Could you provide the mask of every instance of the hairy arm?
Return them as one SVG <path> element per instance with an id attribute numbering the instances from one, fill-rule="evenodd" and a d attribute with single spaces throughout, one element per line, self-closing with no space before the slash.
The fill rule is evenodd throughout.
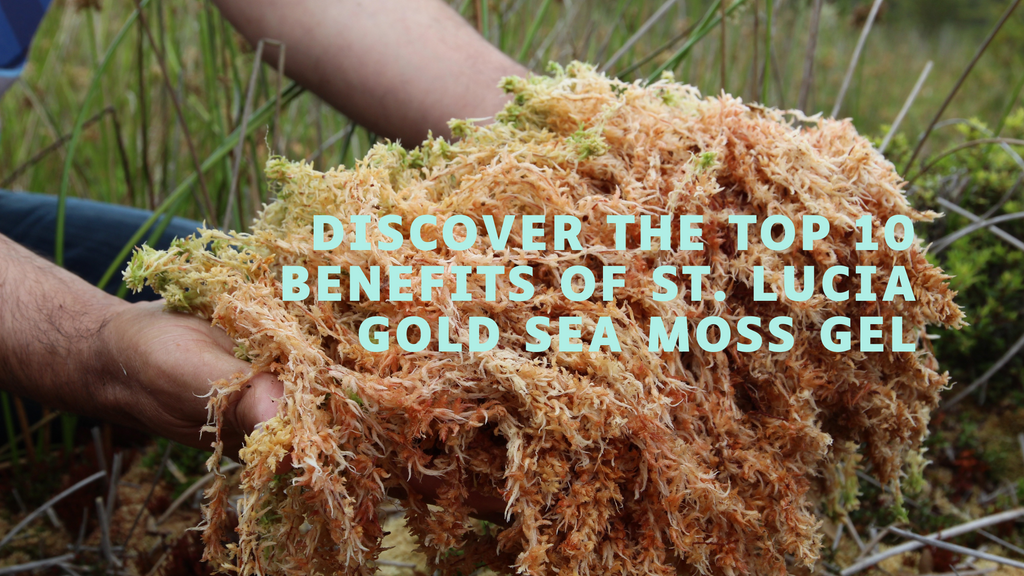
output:
<path id="1" fill-rule="evenodd" d="M 441 0 L 214 0 L 224 15 L 254 46 L 263 37 L 284 42 L 287 74 L 344 114 L 377 133 L 412 146 L 419 143 L 430 132 L 448 137 L 447 121 L 453 118 L 487 118 L 499 111 L 508 98 L 497 86 L 502 76 L 525 75 L 527 70 L 483 39 L 465 20 Z M 277 62 L 277 48 L 268 44 L 265 49 L 267 62 Z"/>
<path id="2" fill-rule="evenodd" d="M 249 365 L 232 355 L 232 342 L 226 334 L 197 318 L 165 311 L 162 302 L 130 304 L 97 289 L 75 275 L 35 255 L 0 234 L 0 387 L 48 406 L 95 417 L 165 436 L 187 445 L 209 449 L 213 437 L 200 437 L 200 430 L 206 422 L 206 398 L 211 382 L 249 371 Z M 243 438 L 257 423 L 275 415 L 282 385 L 269 374 L 260 374 L 251 380 L 251 386 L 234 400 L 227 427 L 226 442 L 237 450 Z"/>
<path id="3" fill-rule="evenodd" d="M 50 264 L 0 234 L 0 373 L 0 379 L 5 387 L 16 394 L 34 398 L 47 405 L 64 408 L 74 404 L 93 412 L 101 397 L 111 391 L 100 385 L 91 387 L 91 395 L 76 394 L 77 383 L 87 379 L 105 383 L 103 362 L 96 348 L 97 338 L 109 322 L 113 311 L 126 304 L 120 300 L 92 287 L 73 274 Z M 75 395 L 85 397 L 72 400 Z"/>
<path id="4" fill-rule="evenodd" d="M 131 304 L 103 292 L 73 274 L 42 259 L 0 234 L 0 388 L 58 409 L 99 418 L 154 433 L 193 447 L 209 449 L 214 437 L 199 434 L 207 419 L 206 398 L 211 382 L 250 372 L 250 365 L 232 355 L 234 342 L 223 332 L 202 319 L 165 310 L 162 301 Z M 232 398 L 224 429 L 228 449 L 237 451 L 256 425 L 276 415 L 284 386 L 271 374 L 259 374 L 250 379 L 248 387 Z M 471 494 L 475 507 L 485 517 L 500 523 L 505 504 L 501 499 Z M 413 483 L 418 491 L 433 500 L 438 482 L 416 479 Z"/>

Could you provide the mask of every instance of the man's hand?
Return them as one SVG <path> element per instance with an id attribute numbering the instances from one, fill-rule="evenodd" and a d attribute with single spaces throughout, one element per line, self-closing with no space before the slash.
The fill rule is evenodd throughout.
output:
<path id="1" fill-rule="evenodd" d="M 248 373 L 251 365 L 233 356 L 233 342 L 224 331 L 211 326 L 207 320 L 165 310 L 163 302 L 129 304 L 99 290 L 76 276 L 39 258 L 0 234 L 0 387 L 58 409 L 90 416 L 154 433 L 193 447 L 210 449 L 213 435 L 199 435 L 207 420 L 207 397 L 212 382 Z M 270 374 L 257 374 L 232 400 L 223 427 L 226 455 L 234 456 L 257 424 L 276 415 L 284 386 Z M 469 500 L 482 517 L 500 521 L 505 504 L 501 499 L 472 493 Z M 436 498 L 437 483 L 429 479 L 414 479 L 413 488 L 432 502 Z"/>
<path id="2" fill-rule="evenodd" d="M 198 318 L 165 311 L 162 302 L 130 304 L 100 291 L 80 278 L 40 258 L 0 234 L 0 387 L 48 406 L 101 419 L 154 433 L 190 446 L 209 449 L 214 436 L 199 434 L 207 419 L 206 401 L 212 382 L 250 371 L 249 365 L 232 354 L 233 343 L 223 331 Z M 281 383 L 267 373 L 255 376 L 246 389 L 233 398 L 224 432 L 229 455 L 236 454 L 245 435 L 258 423 L 277 414 L 277 399 L 283 392 Z"/>
<path id="3" fill-rule="evenodd" d="M 136 428 L 148 430 L 186 445 L 208 449 L 214 439 L 212 433 L 200 436 L 198 432 L 207 422 L 207 401 L 211 382 L 249 373 L 250 365 L 233 355 L 233 342 L 223 331 L 210 325 L 208 321 L 183 314 L 166 311 L 161 301 L 141 303 L 120 307 L 100 333 L 101 352 L 109 357 L 104 361 L 118 382 L 108 397 L 109 413 L 118 413 L 117 419 Z M 223 426 L 226 454 L 232 456 L 241 448 L 244 436 L 252 431 L 256 425 L 276 415 L 283 385 L 270 374 L 259 374 L 252 378 L 246 387 L 233 398 Z"/>

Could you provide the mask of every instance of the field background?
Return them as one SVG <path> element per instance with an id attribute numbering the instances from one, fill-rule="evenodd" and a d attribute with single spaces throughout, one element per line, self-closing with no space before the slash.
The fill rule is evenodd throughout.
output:
<path id="1" fill-rule="evenodd" d="M 0 188 L 95 199 L 200 219 L 242 230 L 269 195 L 260 171 L 270 152 L 313 161 L 321 168 L 354 164 L 378 138 L 276 74 L 272 66 L 254 67 L 254 52 L 205 0 L 142 2 L 155 47 L 140 27 L 133 0 L 55 0 L 37 38 L 24 76 L 0 101 Z M 967 214 L 995 217 L 1021 211 L 1024 140 L 1024 8 L 1012 13 L 963 81 L 961 77 L 1011 2 L 1000 0 L 885 0 L 851 74 L 839 114 L 880 145 L 929 61 L 932 68 L 885 152 L 912 183 L 907 192 L 917 206 L 953 214 L 922 232 L 932 242 L 971 223 Z M 829 0 L 820 3 L 817 44 L 809 51 L 816 0 L 731 0 L 724 28 L 700 24 L 721 14 L 719 3 L 708 0 L 455 0 L 452 4 L 491 42 L 539 73 L 550 59 L 562 63 L 577 59 L 608 66 L 607 73 L 631 80 L 645 79 L 669 63 L 678 80 L 696 85 L 705 95 L 725 91 L 775 108 L 803 108 L 807 114 L 831 115 L 871 8 L 871 1 Z M 959 333 L 939 332 L 934 342 L 939 360 L 959 384 L 945 395 L 946 406 L 936 414 L 926 456 L 934 462 L 908 506 L 909 528 L 921 534 L 1015 508 L 1024 492 L 1024 363 L 1017 354 L 1024 342 L 1024 226 L 1017 220 L 1003 224 L 1001 238 L 988 229 L 967 235 L 932 257 L 952 274 L 971 326 Z M 63 488 L 95 471 L 98 457 L 109 467 L 114 451 L 123 451 L 125 482 L 113 516 L 129 526 L 139 509 L 164 510 L 186 492 L 175 519 L 142 529 L 127 556 L 130 573 L 188 574 L 203 571 L 193 537 L 181 531 L 198 518 L 186 491 L 204 476 L 203 454 L 102 427 L 94 442 L 89 427 L 73 418 L 49 413 L 45 422 L 19 417 L 20 401 L 4 396 L 0 455 L 0 534 Z M 898 519 L 891 498 L 863 474 L 851 480 L 862 501 L 848 523 L 827 520 L 822 572 L 834 571 L 902 540 L 889 534 L 868 542 Z M 0 551 L 0 567 L 51 557 L 77 538 L 82 506 L 34 523 L 31 537 Z M 876 573 L 981 573 L 995 566 L 932 547 L 887 561 Z M 955 539 L 958 544 L 1024 560 L 1024 534 L 1012 521 Z M 80 570 L 101 572 L 115 563 L 104 554 L 104 528 L 93 519 L 85 521 L 84 547 L 75 558 Z M 199 177 L 209 190 L 213 210 L 205 211 L 197 201 Z M 919 135 L 935 128 L 908 169 Z M 163 476 L 155 493 L 146 495 L 157 471 Z M 113 521 L 114 543 L 128 534 Z M 956 90 L 940 119 L 935 115 Z M 204 167 L 197 176 L 192 154 Z M 241 155 L 234 154 L 243 128 Z M 969 385 L 973 393 L 956 398 Z"/>

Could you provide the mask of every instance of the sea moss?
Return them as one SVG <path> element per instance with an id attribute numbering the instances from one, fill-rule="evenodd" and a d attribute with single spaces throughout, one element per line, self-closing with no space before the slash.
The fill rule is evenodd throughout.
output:
<path id="1" fill-rule="evenodd" d="M 308 165 L 273 157 L 265 170 L 278 194 L 246 235 L 207 230 L 165 252 L 140 249 L 125 276 L 133 288 L 154 283 L 173 308 L 187 309 L 223 327 L 252 361 L 252 372 L 273 371 L 286 386 L 280 414 L 255 431 L 240 455 L 245 464 L 237 543 L 228 543 L 227 488 L 220 479 L 207 494 L 205 534 L 208 559 L 240 574 L 368 574 L 381 549 L 384 493 L 407 486 L 411 474 L 440 479 L 438 506 L 429 508 L 414 491 L 405 501 L 411 526 L 430 560 L 445 573 L 471 572 L 482 560 L 510 574 L 783 574 L 788 562 L 812 564 L 819 554 L 818 513 L 855 501 L 846 485 L 860 456 L 877 478 L 898 490 L 904 456 L 919 445 L 945 382 L 921 335 L 928 324 L 959 325 L 962 315 L 941 271 L 928 263 L 919 241 L 906 251 L 891 251 L 881 237 L 884 221 L 897 214 L 922 222 L 936 215 L 912 210 L 901 191 L 902 178 L 849 123 L 754 107 L 732 97 L 702 98 L 695 89 L 665 79 L 649 86 L 613 81 L 579 63 L 546 75 L 503 82 L 515 98 L 493 125 L 458 122 L 459 142 L 430 139 L 414 151 L 379 144 L 355 168 L 316 172 Z M 517 229 L 500 252 L 481 241 L 468 251 L 418 251 L 408 243 L 396 251 L 312 250 L 312 220 L 315 215 L 400 215 L 406 228 L 417 215 L 435 214 L 439 225 L 457 214 L 470 215 L 482 231 L 484 215 L 573 214 L 582 220 L 582 251 L 525 251 Z M 537 293 L 529 302 L 510 301 L 508 277 L 499 277 L 498 299 L 488 303 L 482 277 L 469 276 L 470 301 L 453 301 L 454 277 L 431 302 L 282 301 L 281 268 L 305 265 L 313 279 L 318 266 L 463 266 L 532 265 Z M 741 316 L 792 316 L 795 345 L 787 352 L 705 352 L 650 352 L 646 340 L 651 317 L 699 319 L 713 314 L 733 322 Z M 500 326 L 500 343 L 488 352 L 439 353 L 436 342 L 422 352 L 369 352 L 358 344 L 358 325 L 372 315 L 397 319 L 450 317 L 457 342 L 468 343 L 467 317 L 488 316 Z M 798 303 L 782 297 L 783 266 L 813 266 L 819 274 L 831 266 L 877 266 L 875 278 L 886 279 L 894 265 L 907 267 L 916 301 L 832 302 L 820 294 Z M 733 214 L 829 217 L 832 233 L 812 250 L 770 251 L 753 235 L 748 250 L 737 252 Z M 640 250 L 638 228 L 628 228 L 629 250 L 615 251 L 610 214 L 703 215 L 703 251 Z M 830 316 L 850 316 L 856 343 L 859 316 L 904 317 L 904 341 L 919 341 L 918 352 L 829 353 L 820 342 L 820 326 Z M 582 317 L 584 340 L 591 338 L 599 316 L 612 318 L 623 351 L 525 352 L 525 324 L 531 316 Z M 569 301 L 558 290 L 558 278 L 570 266 L 625 266 L 625 283 L 612 300 Z M 702 293 L 726 292 L 726 300 L 655 302 L 651 271 L 658 266 L 711 266 Z M 470 521 L 469 490 L 506 499 L 511 525 L 481 534 Z M 229 395 L 244 385 L 245 378 L 215 383 L 209 407 L 218 427 Z M 752 268 L 762 264 L 779 301 L 754 302 Z M 856 219 L 873 218 L 877 252 L 856 252 Z M 286 460 L 295 468 L 290 483 L 274 480 Z"/>

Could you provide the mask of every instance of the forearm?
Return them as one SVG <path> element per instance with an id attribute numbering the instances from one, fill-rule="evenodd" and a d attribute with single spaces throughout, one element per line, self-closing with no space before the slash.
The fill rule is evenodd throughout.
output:
<path id="1" fill-rule="evenodd" d="M 502 76 L 525 74 L 527 70 L 484 40 L 450 7 L 438 0 L 214 0 L 227 19 L 254 45 L 262 38 L 272 38 L 286 44 L 286 73 L 352 119 L 383 136 L 400 139 L 407 145 L 418 144 L 431 130 L 436 135 L 449 135 L 447 121 L 453 118 L 488 118 L 500 110 L 507 98 L 497 86 Z M 266 60 L 276 62 L 277 48 L 266 46 Z"/>
<path id="2" fill-rule="evenodd" d="M 0 387 L 19 395 L 33 398 L 48 406 L 91 414 L 100 413 L 111 392 L 103 383 L 110 382 L 108 358 L 98 344 L 103 327 L 116 311 L 127 304 L 90 285 L 78 277 L 42 259 L 0 234 Z"/>

